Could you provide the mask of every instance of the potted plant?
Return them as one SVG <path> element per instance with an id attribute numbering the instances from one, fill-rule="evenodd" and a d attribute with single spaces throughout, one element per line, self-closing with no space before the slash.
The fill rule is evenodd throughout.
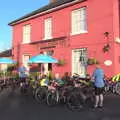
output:
<path id="1" fill-rule="evenodd" d="M 103 50 L 104 53 L 109 51 L 110 49 L 110 45 L 108 44 L 106 45 L 104 45 Z"/>
<path id="2" fill-rule="evenodd" d="M 96 64 L 98 61 L 94 58 L 88 58 L 87 64 L 90 65 Z"/>
<path id="3" fill-rule="evenodd" d="M 57 65 L 60 66 L 62 66 L 66 64 L 66 63 L 65 59 L 62 59 L 58 60 L 58 61 Z"/>

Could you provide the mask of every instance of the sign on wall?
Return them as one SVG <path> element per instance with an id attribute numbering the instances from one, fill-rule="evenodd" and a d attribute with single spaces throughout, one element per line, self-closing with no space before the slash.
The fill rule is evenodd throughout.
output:
<path id="1" fill-rule="evenodd" d="M 115 41 L 116 42 L 120 44 L 120 38 L 116 38 Z"/>
<path id="2" fill-rule="evenodd" d="M 39 48 L 42 49 L 51 47 L 55 47 L 59 45 L 61 46 L 65 46 L 66 45 L 66 41 L 64 40 L 60 40 L 56 41 L 52 41 L 44 42 L 39 44 Z"/>
<path id="3" fill-rule="evenodd" d="M 104 63 L 106 66 L 111 66 L 112 65 L 112 61 L 110 60 L 105 60 Z"/>

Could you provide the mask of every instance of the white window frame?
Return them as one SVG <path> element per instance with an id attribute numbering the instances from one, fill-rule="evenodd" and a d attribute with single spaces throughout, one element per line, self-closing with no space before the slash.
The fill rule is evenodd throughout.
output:
<path id="1" fill-rule="evenodd" d="M 88 32 L 87 29 L 87 17 L 86 10 L 87 12 L 87 7 L 82 7 L 82 8 L 74 10 L 71 12 L 71 35 L 74 35 L 83 33 L 87 33 Z"/>
<path id="2" fill-rule="evenodd" d="M 31 55 L 29 54 L 23 54 L 22 58 L 22 62 L 25 67 L 28 68 L 28 64 L 26 60 L 25 62 L 25 56 L 29 56 L 29 57 L 28 61 L 30 59 Z"/>
<path id="3" fill-rule="evenodd" d="M 74 49 L 74 50 L 72 50 L 72 76 L 75 73 L 79 74 L 81 77 L 85 77 L 87 71 L 86 71 L 86 64 L 84 64 L 84 62 L 83 62 L 83 58 L 82 61 L 80 61 L 80 57 L 81 55 L 79 54 L 84 51 L 85 49 L 86 53 L 84 53 L 84 55 L 82 54 L 83 57 L 86 57 L 86 60 L 87 60 L 87 49 L 86 48 Z M 85 60 L 85 59 L 84 59 Z M 86 62 L 87 62 L 87 61 Z"/>
<path id="4" fill-rule="evenodd" d="M 29 24 L 25 25 L 23 27 L 23 38 L 22 43 L 25 44 L 32 42 L 31 41 L 31 25 Z"/>
<path id="5" fill-rule="evenodd" d="M 44 63 L 44 74 L 47 74 L 48 72 L 48 63 Z M 43 54 L 46 55 L 47 55 L 47 54 L 46 50 Z"/>
<path id="6" fill-rule="evenodd" d="M 44 40 L 51 39 L 52 37 L 52 18 L 51 17 L 44 20 Z"/>
<path id="7" fill-rule="evenodd" d="M 1 64 L 0 66 L 0 70 L 3 71 L 7 71 L 7 69 L 8 65 L 6 64 Z"/>

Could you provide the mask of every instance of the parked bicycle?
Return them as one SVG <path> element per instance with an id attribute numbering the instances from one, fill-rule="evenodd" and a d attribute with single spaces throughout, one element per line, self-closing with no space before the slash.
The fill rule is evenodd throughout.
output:
<path id="1" fill-rule="evenodd" d="M 110 78 L 109 77 L 105 77 L 105 92 L 109 92 L 120 95 L 120 75 L 119 74 Z"/>
<path id="2" fill-rule="evenodd" d="M 69 95 L 68 97 L 67 95 L 67 103 L 68 107 L 72 110 L 79 110 L 83 109 L 85 104 L 87 103 L 85 102 L 89 99 L 92 103 L 94 99 L 94 89 L 92 83 L 90 81 L 86 81 L 86 79 L 82 79 L 78 77 L 78 78 L 75 79 L 74 83 L 74 87 L 72 91 Z"/>
<path id="3" fill-rule="evenodd" d="M 36 81 L 38 81 L 37 86 L 37 88 L 35 90 L 35 99 L 38 101 L 36 102 L 42 103 L 46 103 L 47 92 L 48 86 L 49 81 L 48 80 L 46 76 L 41 76 L 43 77 L 39 80 Z"/>
<path id="4" fill-rule="evenodd" d="M 54 106 L 58 104 L 60 99 L 59 98 L 59 90 L 58 92 L 59 84 L 57 82 L 53 81 L 49 84 L 51 85 L 48 85 L 47 99 L 47 105 L 50 106 Z"/>

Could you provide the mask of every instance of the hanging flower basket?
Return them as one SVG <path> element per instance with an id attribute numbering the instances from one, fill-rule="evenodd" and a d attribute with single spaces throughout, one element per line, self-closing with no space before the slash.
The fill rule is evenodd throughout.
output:
<path id="1" fill-rule="evenodd" d="M 88 58 L 87 65 L 93 65 L 99 62 L 94 58 Z"/>
<path id="2" fill-rule="evenodd" d="M 62 66 L 66 64 L 66 60 L 65 59 L 62 59 L 58 60 L 58 61 L 57 65 L 60 66 Z"/>
<path id="3" fill-rule="evenodd" d="M 110 48 L 110 45 L 108 44 L 106 45 L 104 45 L 103 50 L 104 54 L 106 52 L 109 52 Z"/>

